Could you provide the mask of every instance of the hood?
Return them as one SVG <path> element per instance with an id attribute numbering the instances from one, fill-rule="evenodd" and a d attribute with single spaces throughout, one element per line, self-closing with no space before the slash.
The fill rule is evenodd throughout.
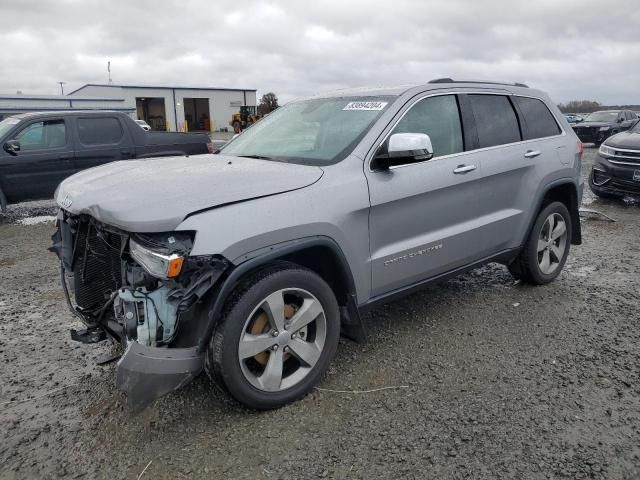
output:
<path id="1" fill-rule="evenodd" d="M 623 149 L 631 149 L 640 150 L 640 132 L 625 131 L 612 136 L 608 138 L 605 142 L 607 146 L 615 147 Z"/>
<path id="2" fill-rule="evenodd" d="M 575 128 L 576 127 L 590 127 L 597 128 L 605 126 L 609 126 L 611 127 L 615 125 L 615 123 L 611 122 L 579 122 L 581 123 L 572 124 L 571 126 Z"/>
<path id="3" fill-rule="evenodd" d="M 174 230 L 188 214 L 196 211 L 299 189 L 310 185 L 319 180 L 323 173 L 322 168 L 271 161 L 220 155 L 199 155 L 190 157 L 174 157 L 119 161 L 83 171 L 68 178 L 61 183 L 56 194 L 56 200 L 59 206 L 74 214 L 85 213 L 104 223 L 132 232 L 158 232 Z"/>

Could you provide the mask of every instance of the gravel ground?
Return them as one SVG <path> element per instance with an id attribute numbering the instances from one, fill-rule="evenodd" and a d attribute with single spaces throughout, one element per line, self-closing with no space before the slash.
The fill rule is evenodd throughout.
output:
<path id="1" fill-rule="evenodd" d="M 615 224 L 592 218 L 583 220 L 584 245 L 573 248 L 563 274 L 550 286 L 532 287 L 516 284 L 503 266 L 492 265 L 375 310 L 365 318 L 370 328 L 370 342 L 363 346 L 342 339 L 337 357 L 321 389 L 365 390 L 383 387 L 405 387 L 358 394 L 316 390 L 304 399 L 277 411 L 255 413 L 230 402 L 202 377 L 183 389 L 160 400 L 137 417 L 128 415 L 114 387 L 114 365 L 98 367 L 95 362 L 113 351 L 108 344 L 89 346 L 70 342 L 68 329 L 79 326 L 66 309 L 58 283 L 55 256 L 46 252 L 53 223 L 17 224 L 20 217 L 51 215 L 50 204 L 13 208 L 0 227 L 0 363 L 0 479 L 64 478 L 135 479 L 148 466 L 142 478 L 165 479 L 194 478 L 260 479 L 297 478 L 371 479 L 376 478 L 640 478 L 640 242 L 640 207 L 634 201 L 598 201 L 586 190 L 584 203 L 617 219 Z M 587 148 L 584 175 L 597 151 Z"/>

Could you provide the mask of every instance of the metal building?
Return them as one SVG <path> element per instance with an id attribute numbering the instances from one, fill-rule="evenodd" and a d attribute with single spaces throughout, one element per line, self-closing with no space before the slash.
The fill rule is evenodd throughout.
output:
<path id="1" fill-rule="evenodd" d="M 13 94 L 9 95 L 0 95 L 0 121 L 4 118 L 18 113 L 22 113 L 38 111 L 57 110 L 112 110 L 125 112 L 132 116 L 136 115 L 135 107 L 125 104 L 124 98 L 94 98 L 90 96 L 79 98 L 67 96 L 35 95 Z"/>
<path id="2" fill-rule="evenodd" d="M 75 99 L 84 99 L 100 97 L 122 99 L 123 107 L 134 109 L 136 118 L 144 120 L 155 130 L 188 131 L 215 131 L 228 128 L 233 114 L 239 111 L 241 105 L 257 106 L 256 89 L 206 88 L 104 84 L 87 84 L 72 92 L 67 96 Z"/>

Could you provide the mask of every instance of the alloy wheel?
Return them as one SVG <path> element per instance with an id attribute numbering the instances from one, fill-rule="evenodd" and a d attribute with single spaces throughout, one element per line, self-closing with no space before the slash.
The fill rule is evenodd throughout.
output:
<path id="1" fill-rule="evenodd" d="M 327 324 L 325 313 L 320 301 L 308 291 L 297 288 L 288 288 L 275 291 L 261 301 L 246 320 L 238 346 L 238 357 L 243 375 L 254 387 L 267 392 L 277 392 L 288 389 L 303 380 L 313 368 L 320 358 L 325 344 Z"/>
<path id="2" fill-rule="evenodd" d="M 565 221 L 562 215 L 553 212 L 545 221 L 540 232 L 537 249 L 538 264 L 541 272 L 547 275 L 554 273 L 562 261 L 567 245 L 567 230 Z"/>

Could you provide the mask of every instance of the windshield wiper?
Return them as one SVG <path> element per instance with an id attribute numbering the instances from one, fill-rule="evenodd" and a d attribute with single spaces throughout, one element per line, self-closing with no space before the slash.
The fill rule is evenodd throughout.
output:
<path id="1" fill-rule="evenodd" d="M 273 160 L 271 157 L 259 155 L 251 154 L 253 155 L 237 155 L 238 157 L 247 158 L 258 159 L 269 160 Z"/>

